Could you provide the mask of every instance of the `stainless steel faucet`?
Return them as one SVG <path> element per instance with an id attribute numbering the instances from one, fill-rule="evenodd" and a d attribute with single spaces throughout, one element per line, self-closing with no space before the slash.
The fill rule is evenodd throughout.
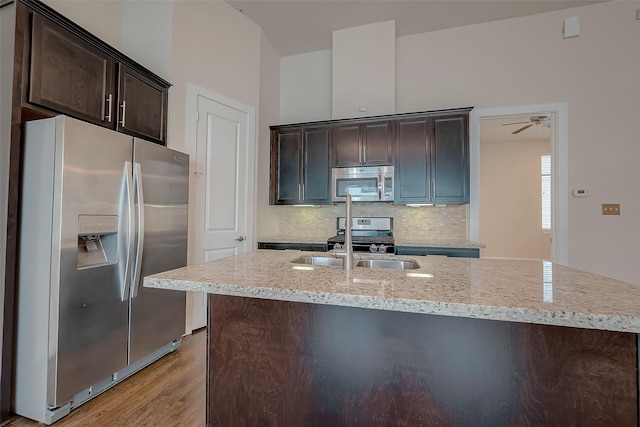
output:
<path id="1" fill-rule="evenodd" d="M 344 257 L 343 260 L 343 268 L 346 270 L 352 270 L 354 263 L 353 253 L 352 238 L 352 198 L 350 194 L 346 194 L 346 207 L 345 230 L 345 239 L 344 246 L 343 250 L 334 252 L 336 256 Z"/>

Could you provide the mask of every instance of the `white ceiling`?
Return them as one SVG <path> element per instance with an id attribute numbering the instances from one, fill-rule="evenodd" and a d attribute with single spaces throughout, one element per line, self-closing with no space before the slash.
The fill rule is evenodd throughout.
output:
<path id="1" fill-rule="evenodd" d="M 498 20 L 581 6 L 608 0 L 411 0 L 226 0 L 231 6 L 241 11 L 250 19 L 260 26 L 281 56 L 286 56 L 331 48 L 333 31 L 382 21 L 395 20 L 397 37 Z"/>

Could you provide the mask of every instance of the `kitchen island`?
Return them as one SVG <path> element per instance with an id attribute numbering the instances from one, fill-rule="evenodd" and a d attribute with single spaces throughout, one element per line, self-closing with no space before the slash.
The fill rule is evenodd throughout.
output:
<path id="1" fill-rule="evenodd" d="M 638 425 L 637 334 L 640 330 L 640 287 L 543 261 L 501 260 L 431 257 L 393 257 L 418 261 L 420 268 L 409 270 L 355 268 L 349 272 L 337 267 L 291 263 L 311 253 L 263 250 L 146 277 L 145 286 L 209 293 L 207 425 L 366 425 L 490 425 Z"/>

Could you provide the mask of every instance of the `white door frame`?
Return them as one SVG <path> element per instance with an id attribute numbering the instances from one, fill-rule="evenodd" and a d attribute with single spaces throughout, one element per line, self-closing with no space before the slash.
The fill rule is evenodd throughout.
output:
<path id="1" fill-rule="evenodd" d="M 185 119 L 186 139 L 185 149 L 190 154 L 190 169 L 191 173 L 190 186 L 190 201 L 194 201 L 195 189 L 194 178 L 196 173 L 198 97 L 202 96 L 247 114 L 248 121 L 247 138 L 247 165 L 253 172 L 253 179 L 247 180 L 246 207 L 247 205 L 246 220 L 247 229 L 246 237 L 250 251 L 256 247 L 255 236 L 256 219 L 254 213 L 257 200 L 255 189 L 257 185 L 256 150 L 256 117 L 255 108 L 229 98 L 209 89 L 187 82 L 186 89 L 186 115 Z M 194 241 L 196 237 L 193 229 L 194 223 L 194 203 L 190 203 L 188 261 L 189 266 L 194 263 Z M 187 308 L 186 333 L 192 333 L 192 321 L 191 317 L 193 300 L 189 292 L 187 298 Z"/>
<path id="2" fill-rule="evenodd" d="M 469 238 L 473 241 L 479 241 L 479 184 L 480 162 L 480 119 L 510 116 L 532 115 L 552 112 L 554 121 L 551 128 L 552 132 L 551 145 L 552 167 L 552 200 L 551 257 L 553 262 L 564 265 L 568 265 L 568 197 L 569 193 L 568 182 L 568 103 L 562 103 L 545 104 L 473 109 L 470 114 L 470 193 Z"/>

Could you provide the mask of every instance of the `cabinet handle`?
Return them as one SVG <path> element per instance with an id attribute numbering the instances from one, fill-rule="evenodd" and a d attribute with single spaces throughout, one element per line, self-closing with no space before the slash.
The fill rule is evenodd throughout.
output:
<path id="1" fill-rule="evenodd" d="M 301 184 L 301 196 L 300 200 L 304 200 L 305 192 L 305 184 Z"/>
<path id="2" fill-rule="evenodd" d="M 122 107 L 122 112 L 120 124 L 123 128 L 125 125 L 125 119 L 126 105 L 126 101 L 123 100 L 122 102 L 121 109 Z"/>
<path id="3" fill-rule="evenodd" d="M 107 113 L 104 119 L 110 123 L 112 122 L 112 94 L 109 94 L 109 95 L 106 100 L 107 104 Z"/>
<path id="4" fill-rule="evenodd" d="M 302 200 L 302 195 L 301 197 L 302 192 L 301 190 L 302 184 L 299 184 L 298 199 L 298 200 Z"/>

